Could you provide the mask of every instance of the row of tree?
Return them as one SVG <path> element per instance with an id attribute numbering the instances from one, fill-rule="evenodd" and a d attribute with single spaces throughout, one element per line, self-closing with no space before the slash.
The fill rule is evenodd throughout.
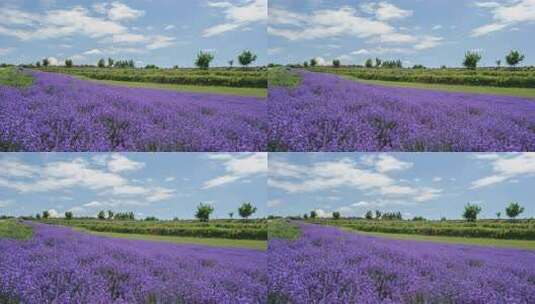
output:
<path id="1" fill-rule="evenodd" d="M 482 207 L 476 204 L 472 204 L 468 203 L 465 207 L 463 214 L 463 218 L 464 218 L 468 221 L 476 221 L 479 214 L 482 210 Z M 524 208 L 519 203 L 515 202 L 511 202 L 505 209 L 506 215 L 511 219 L 516 219 L 520 214 L 524 212 Z M 501 212 L 497 212 L 496 215 L 499 220 L 502 214 Z"/>
<path id="2" fill-rule="evenodd" d="M 465 53 L 465 57 L 462 65 L 469 69 L 476 69 L 479 62 L 482 58 L 482 55 L 478 52 L 473 51 L 469 51 Z M 525 56 L 516 50 L 511 50 L 505 57 L 506 63 L 511 67 L 515 67 L 525 59 Z M 498 68 L 501 67 L 501 63 L 502 63 L 501 59 L 496 60 L 496 65 Z"/>
<path id="3" fill-rule="evenodd" d="M 200 203 L 197 207 L 197 210 L 195 214 L 196 218 L 203 222 L 208 222 L 212 213 L 215 210 L 213 206 L 209 204 Z M 252 203 L 246 202 L 241 205 L 238 209 L 238 214 L 246 220 L 258 210 Z M 234 215 L 234 211 L 227 214 L 232 219 Z"/>

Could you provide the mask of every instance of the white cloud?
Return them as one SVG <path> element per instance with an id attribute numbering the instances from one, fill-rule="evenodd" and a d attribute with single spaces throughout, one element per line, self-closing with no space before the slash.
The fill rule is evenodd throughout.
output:
<path id="1" fill-rule="evenodd" d="M 13 51 L 13 48 L 9 47 L 7 48 L 0 48 L 0 56 L 3 55 L 5 55 Z"/>
<path id="2" fill-rule="evenodd" d="M 277 48 L 269 48 L 268 51 L 268 55 L 273 55 L 280 54 L 284 49 L 279 47 Z"/>
<path id="3" fill-rule="evenodd" d="M 441 25 L 434 25 L 432 28 L 432 30 L 439 30 L 443 28 L 443 26 Z"/>
<path id="4" fill-rule="evenodd" d="M 235 154 L 211 154 L 207 157 L 213 160 L 220 161 L 225 170 L 225 174 L 221 176 L 212 179 L 205 182 L 202 188 L 207 189 L 220 186 L 238 181 L 239 180 L 248 178 L 267 173 L 268 166 L 267 163 L 267 153 L 239 153 Z"/>
<path id="5" fill-rule="evenodd" d="M 166 182 L 171 182 L 175 180 L 175 177 L 168 177 L 166 178 L 165 179 Z"/>
<path id="6" fill-rule="evenodd" d="M 476 159 L 489 162 L 492 168 L 493 174 L 483 177 L 472 182 L 470 189 L 476 189 L 486 187 L 510 180 L 522 177 L 535 175 L 535 153 L 517 153 L 513 154 L 479 154 L 475 156 Z"/>
<path id="7" fill-rule="evenodd" d="M 272 199 L 267 202 L 267 206 L 270 208 L 274 208 L 280 206 L 282 204 L 282 200 L 278 199 Z"/>
<path id="8" fill-rule="evenodd" d="M 120 154 L 112 154 L 109 159 L 107 164 L 109 171 L 113 172 L 134 171 L 141 169 L 145 167 L 144 163 L 134 161 Z"/>
<path id="9" fill-rule="evenodd" d="M 435 177 L 431 180 L 433 180 L 433 182 L 439 182 L 443 180 L 443 178 L 441 177 Z"/>
<path id="10" fill-rule="evenodd" d="M 175 29 L 176 27 L 173 25 L 169 25 L 165 26 L 164 30 L 168 31 L 171 30 Z"/>
<path id="11" fill-rule="evenodd" d="M 103 204 L 101 202 L 97 201 L 92 201 L 90 202 L 83 205 L 83 206 L 92 208 L 97 207 L 101 207 Z"/>
<path id="12" fill-rule="evenodd" d="M 137 10 L 130 7 L 122 3 L 116 1 L 111 3 L 109 7 L 107 12 L 108 18 L 115 21 L 122 20 L 129 20 L 136 19 L 140 17 L 145 15 L 145 12 L 141 10 Z"/>
<path id="13" fill-rule="evenodd" d="M 378 20 L 402 19 L 413 15 L 413 11 L 409 10 L 405 10 L 398 7 L 385 1 L 380 2 L 375 4 L 371 3 L 360 6 L 364 11 L 368 13 L 374 14 Z"/>
<path id="14" fill-rule="evenodd" d="M 487 10 L 491 13 L 493 20 L 489 23 L 476 28 L 472 32 L 472 36 L 476 37 L 490 34 L 491 33 L 503 30 L 510 27 L 516 26 L 523 23 L 530 23 L 535 21 L 535 0 L 511 0 L 513 1 L 495 2 L 476 2 L 476 6 Z"/>
<path id="15" fill-rule="evenodd" d="M 4 208 L 10 205 L 13 202 L 10 200 L 0 200 L 0 208 Z"/>
<path id="16" fill-rule="evenodd" d="M 268 18 L 267 0 L 244 0 L 240 1 L 231 2 L 225 1 L 211 1 L 207 3 L 209 7 L 220 9 L 225 17 L 226 22 L 208 28 L 203 31 L 203 37 L 207 38 L 225 33 L 234 30 L 246 28 L 252 24 L 260 22 L 265 22 Z"/>
<path id="17" fill-rule="evenodd" d="M 58 212 L 57 210 L 53 209 L 49 209 L 48 212 L 50 218 L 59 218 L 61 216 Z"/>
<path id="18" fill-rule="evenodd" d="M 386 154 L 377 154 L 373 155 L 368 155 L 363 157 L 362 159 L 364 163 L 370 166 L 374 166 L 378 172 L 383 173 L 393 171 L 403 171 L 409 169 L 413 167 L 413 163 L 401 161 L 394 157 L 390 155 Z"/>
<path id="19" fill-rule="evenodd" d="M 152 50 L 163 48 L 170 46 L 174 44 L 176 38 L 167 36 L 159 35 L 155 35 L 157 36 L 152 37 L 148 43 L 147 45 L 147 49 Z"/>

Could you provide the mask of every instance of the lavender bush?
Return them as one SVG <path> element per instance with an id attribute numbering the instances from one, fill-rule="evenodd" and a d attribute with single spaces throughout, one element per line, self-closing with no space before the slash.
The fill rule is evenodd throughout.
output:
<path id="1" fill-rule="evenodd" d="M 269 296 L 271 303 L 482 303 L 535 303 L 535 251 L 531 251 L 460 245 L 449 245 L 426 242 L 390 240 L 359 235 L 329 227 L 310 225 L 302 225 L 302 237 L 296 241 L 277 239 L 269 240 L 268 263 L 270 271 Z"/>
<path id="2" fill-rule="evenodd" d="M 93 83 L 58 74 L 34 72 L 35 84 L 27 89 L 22 89 L 0 86 L 0 151 L 180 151 L 265 151 L 267 132 L 267 108 L 265 100 L 259 98 L 190 93 L 184 93 L 162 90 L 117 87 Z"/>
<path id="3" fill-rule="evenodd" d="M 266 303 L 267 289 L 266 253 L 258 250 L 222 248 L 188 245 L 176 245 L 167 243 L 106 238 L 93 236 L 73 231 L 68 228 L 40 224 L 35 226 L 33 239 L 27 241 L 0 239 L 0 303 L 216 303 Z"/>
<path id="4" fill-rule="evenodd" d="M 269 151 L 485 151 L 535 151 L 535 101 L 518 97 L 496 96 L 389 87 L 365 84 L 343 79 L 335 75 L 306 72 L 302 72 L 303 81 L 301 86 L 297 88 L 270 87 L 268 108 L 270 125 L 268 143 Z"/>

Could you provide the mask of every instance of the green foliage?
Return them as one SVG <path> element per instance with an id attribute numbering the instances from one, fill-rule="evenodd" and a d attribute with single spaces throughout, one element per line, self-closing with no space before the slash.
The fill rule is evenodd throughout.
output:
<path id="1" fill-rule="evenodd" d="M 468 203 L 464 208 L 463 217 L 464 218 L 468 221 L 476 221 L 477 219 L 478 214 L 480 213 L 482 209 L 481 208 L 479 205 L 473 204 Z"/>
<path id="2" fill-rule="evenodd" d="M 65 59 L 65 65 L 67 68 L 71 68 L 73 65 L 73 61 L 71 59 L 67 59 L 66 61 Z"/>
<path id="3" fill-rule="evenodd" d="M 114 65 L 114 60 L 112 58 L 108 58 L 108 67 L 113 67 Z"/>
<path id="4" fill-rule="evenodd" d="M 382 61 L 380 58 L 376 58 L 375 61 L 375 67 L 377 67 L 377 68 L 381 67 Z"/>
<path id="5" fill-rule="evenodd" d="M 39 213 L 37 213 L 35 217 L 38 221 L 39 220 L 41 219 L 41 214 Z"/>
<path id="6" fill-rule="evenodd" d="M 252 63 L 257 59 L 257 55 L 248 50 L 244 50 L 238 57 L 238 59 L 239 63 L 243 66 L 248 66 Z"/>
<path id="7" fill-rule="evenodd" d="M 65 212 L 65 219 L 70 220 L 73 218 L 73 213 L 71 212 Z"/>
<path id="8" fill-rule="evenodd" d="M 106 215 L 105 211 L 101 210 L 98 214 L 97 217 L 100 220 L 104 220 L 106 219 Z"/>
<path id="9" fill-rule="evenodd" d="M 384 220 L 403 220 L 401 212 L 397 211 L 399 212 L 386 212 L 381 215 L 381 219 Z"/>
<path id="10" fill-rule="evenodd" d="M 145 66 L 145 69 L 158 69 L 158 66 L 157 66 L 153 64 L 149 64 Z"/>
<path id="11" fill-rule="evenodd" d="M 375 210 L 375 219 L 379 220 L 380 218 L 381 220 L 382 212 L 380 210 Z"/>
<path id="12" fill-rule="evenodd" d="M 46 220 L 47 219 L 48 219 L 50 215 L 49 211 L 43 211 L 42 214 L 42 218 Z"/>
<path id="13" fill-rule="evenodd" d="M 147 216 L 145 219 L 145 221 L 158 221 L 158 218 L 153 216 Z"/>
<path id="14" fill-rule="evenodd" d="M 500 68 L 501 66 L 501 60 L 499 59 L 495 61 L 497 67 Z"/>
<path id="15" fill-rule="evenodd" d="M 210 53 L 201 51 L 201 52 L 198 53 L 197 58 L 195 62 L 195 65 L 201 69 L 203 69 L 205 70 L 209 68 L 211 62 L 214 58 L 214 55 Z"/>
<path id="16" fill-rule="evenodd" d="M 303 64 L 303 65 L 306 69 L 309 65 L 309 64 L 306 60 Z"/>
<path id="17" fill-rule="evenodd" d="M 397 59 L 399 60 L 387 60 L 382 62 L 381 67 L 386 68 L 403 68 L 403 66 L 401 60 Z"/>
<path id="18" fill-rule="evenodd" d="M 35 65 L 37 67 L 41 67 L 41 62 L 39 61 L 37 61 Z"/>
<path id="19" fill-rule="evenodd" d="M 34 78 L 30 74 L 20 70 L 14 67 L 10 67 L 6 68 L 0 68 L 0 85 L 11 86 L 19 88 L 23 88 L 28 87 L 33 83 Z"/>
<path id="20" fill-rule="evenodd" d="M 298 239 L 300 235 L 300 231 L 299 227 L 295 224 L 283 219 L 273 220 L 269 222 L 268 227 L 268 239 L 288 239 L 293 240 Z"/>
<path id="21" fill-rule="evenodd" d="M 420 216 L 416 216 L 414 217 L 413 217 L 412 221 L 425 221 L 426 219 L 424 217 Z"/>
<path id="22" fill-rule="evenodd" d="M 234 214 L 234 212 L 229 212 L 228 214 L 230 219 L 232 219 Z"/>
<path id="23" fill-rule="evenodd" d="M 311 219 L 315 219 L 317 216 L 317 212 L 315 210 L 311 210 L 313 211 L 310 211 L 310 217 Z"/>
<path id="24" fill-rule="evenodd" d="M 293 72 L 288 69 L 280 67 L 275 68 L 270 68 L 268 71 L 269 86 L 273 86 L 294 87 L 300 84 L 301 79 L 299 75 Z"/>
<path id="25" fill-rule="evenodd" d="M 477 67 L 478 62 L 480 61 L 482 57 L 479 53 L 470 51 L 469 51 L 465 53 L 465 57 L 463 63 L 464 66 L 469 69 L 476 69 Z"/>
<path id="26" fill-rule="evenodd" d="M 341 63 L 339 59 L 334 59 L 332 62 L 333 67 L 337 68 L 340 67 Z"/>
<path id="27" fill-rule="evenodd" d="M 112 210 L 108 210 L 107 215 L 108 219 L 113 219 L 114 217 L 114 212 Z"/>
<path id="28" fill-rule="evenodd" d="M 132 221 L 135 220 L 135 217 L 133 212 L 119 212 L 115 214 L 113 218 L 116 220 L 128 221 L 128 220 Z"/>
<path id="29" fill-rule="evenodd" d="M 12 219 L 7 220 L 0 220 L 0 238 L 23 239 L 27 239 L 31 238 L 32 234 L 32 228 L 22 223 Z"/>
<path id="30" fill-rule="evenodd" d="M 44 58 L 42 61 L 43 68 L 44 67 L 48 67 L 50 63 L 49 59 L 48 58 Z"/>
<path id="31" fill-rule="evenodd" d="M 426 67 L 424 65 L 418 64 L 416 64 L 411 68 L 416 69 L 425 69 Z"/>
<path id="32" fill-rule="evenodd" d="M 496 216 L 498 220 L 499 219 L 501 218 L 501 212 L 496 212 Z"/>
<path id="33" fill-rule="evenodd" d="M 209 218 L 211 214 L 214 210 L 214 207 L 208 204 L 201 203 L 197 206 L 197 210 L 195 216 L 197 218 L 202 222 L 205 222 L 209 221 Z"/>
<path id="34" fill-rule="evenodd" d="M 312 58 L 310 61 L 310 66 L 313 67 L 317 66 L 318 63 L 316 58 Z"/>
<path id="35" fill-rule="evenodd" d="M 369 220 L 373 219 L 373 212 L 370 210 L 368 210 L 365 214 L 365 218 Z"/>
<path id="36" fill-rule="evenodd" d="M 247 203 L 243 203 L 239 208 L 238 210 L 239 214 L 241 217 L 246 219 L 256 212 L 257 208 L 250 203 L 248 201 Z"/>
<path id="37" fill-rule="evenodd" d="M 507 216 L 513 219 L 514 219 L 524 211 L 524 207 L 520 206 L 521 205 L 515 202 L 511 202 L 506 208 L 506 212 Z"/>
<path id="38" fill-rule="evenodd" d="M 365 65 L 366 68 L 373 68 L 373 60 L 370 58 L 366 60 Z"/>
<path id="39" fill-rule="evenodd" d="M 514 67 L 524 60 L 525 56 L 517 51 L 515 50 L 511 50 L 509 54 L 505 57 L 507 64 L 513 67 Z"/>
<path id="40" fill-rule="evenodd" d="M 228 63 L 231 68 L 233 67 L 234 61 L 235 60 L 229 60 Z"/>
<path id="41" fill-rule="evenodd" d="M 332 213 L 333 220 L 334 219 L 339 219 L 340 217 L 340 212 L 335 211 L 335 212 Z"/>
<path id="42" fill-rule="evenodd" d="M 104 68 L 106 67 L 106 63 L 104 59 L 102 58 L 98 61 L 97 66 L 100 68 Z"/>

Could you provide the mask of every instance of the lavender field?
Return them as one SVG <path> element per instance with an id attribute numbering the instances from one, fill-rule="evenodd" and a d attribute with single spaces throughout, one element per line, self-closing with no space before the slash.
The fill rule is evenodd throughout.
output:
<path id="1" fill-rule="evenodd" d="M 266 253 L 258 250 L 219 248 L 192 245 L 175 245 L 157 242 L 104 238 L 76 232 L 68 228 L 38 224 L 34 224 L 34 237 L 29 240 L 0 239 L 0 303 L 265 303 L 267 291 Z"/>
<path id="2" fill-rule="evenodd" d="M 530 251 L 459 245 L 447 245 L 425 242 L 393 240 L 364 236 L 332 228 L 313 225 L 301 225 L 302 236 L 297 240 L 272 239 L 269 244 L 268 263 L 270 271 L 269 296 L 271 303 L 535 303 L 535 251 Z"/>
<path id="3" fill-rule="evenodd" d="M 33 72 L 35 80 L 31 87 L 24 89 L 0 85 L 0 151 L 203 151 L 265 151 L 267 132 L 267 108 L 265 99 L 250 97 L 176 92 L 164 90 L 116 87 L 98 84 L 76 79 L 65 75 L 39 72 Z"/>
<path id="4" fill-rule="evenodd" d="M 302 82 L 298 88 L 271 87 L 269 93 L 269 103 L 268 107 L 270 126 L 268 138 L 268 150 L 273 151 L 461 151 L 465 152 L 478 151 L 535 151 L 535 100 L 526 98 L 444 92 L 416 89 L 387 87 L 360 83 L 328 74 L 301 72 Z"/>

